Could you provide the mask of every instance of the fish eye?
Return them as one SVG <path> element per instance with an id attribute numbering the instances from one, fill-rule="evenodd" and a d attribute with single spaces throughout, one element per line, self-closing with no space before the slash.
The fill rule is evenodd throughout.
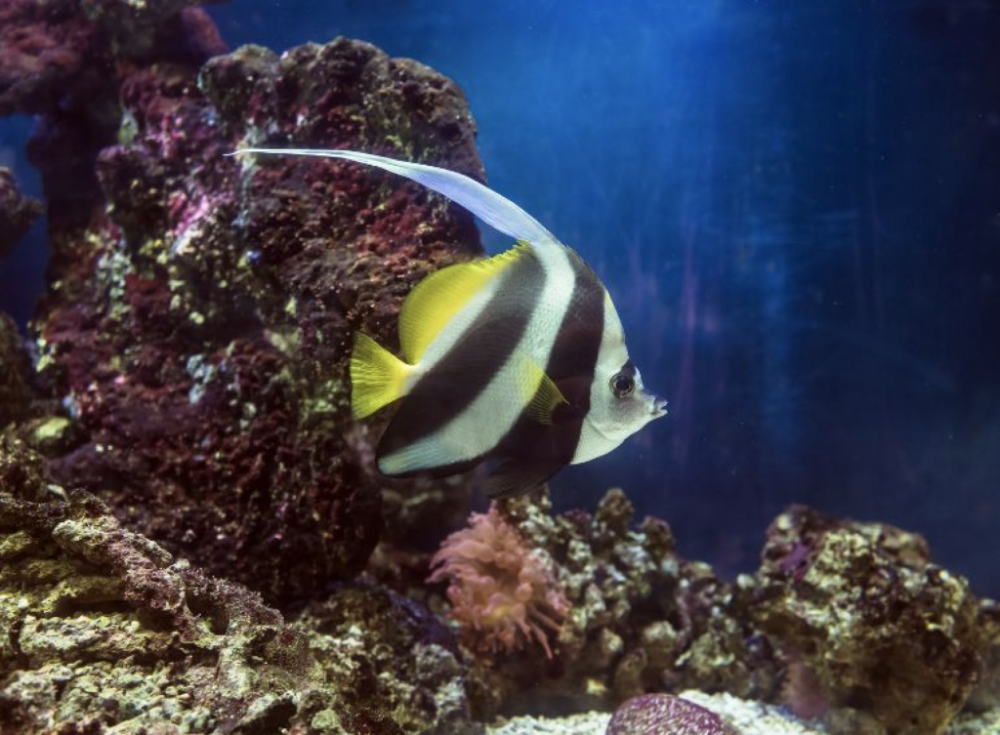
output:
<path id="1" fill-rule="evenodd" d="M 610 379 L 610 386 L 612 391 L 617 398 L 624 398 L 630 395 L 634 390 L 635 386 L 635 382 L 633 377 L 623 372 L 619 372 Z"/>

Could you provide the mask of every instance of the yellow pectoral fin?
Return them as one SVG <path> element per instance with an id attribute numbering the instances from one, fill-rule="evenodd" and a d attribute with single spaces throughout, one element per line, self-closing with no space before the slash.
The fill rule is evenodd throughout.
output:
<path id="1" fill-rule="evenodd" d="M 569 404 L 555 383 L 547 374 L 543 368 L 529 356 L 521 354 L 520 359 L 521 363 L 520 368 L 523 372 L 524 376 L 522 383 L 525 389 L 524 399 L 528 402 L 525 411 L 528 416 L 539 423 L 549 425 L 553 423 L 553 413 L 559 405 Z"/>
<path id="2" fill-rule="evenodd" d="M 352 385 L 352 410 L 355 418 L 364 418 L 402 397 L 406 391 L 406 381 L 413 368 L 398 358 L 365 334 L 358 332 L 355 337 L 355 342 L 350 364 L 350 373 Z"/>
<path id="3" fill-rule="evenodd" d="M 530 251 L 530 244 L 520 242 L 512 248 L 492 258 L 449 266 L 428 276 L 415 286 L 405 300 L 400 313 L 399 330 L 402 352 L 407 361 L 413 364 L 419 363 L 429 345 L 470 299 L 506 268 Z"/>

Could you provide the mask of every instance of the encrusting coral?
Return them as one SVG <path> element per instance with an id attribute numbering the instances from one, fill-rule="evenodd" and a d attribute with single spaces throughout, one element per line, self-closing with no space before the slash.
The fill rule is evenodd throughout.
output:
<path id="1" fill-rule="evenodd" d="M 540 583 L 544 581 L 566 611 L 555 641 L 550 646 L 492 647 L 488 631 L 473 622 L 491 607 L 488 594 L 462 594 L 462 587 L 452 582 L 450 615 L 460 622 L 473 664 L 472 698 L 478 717 L 536 711 L 569 711 L 611 707 L 630 697 L 653 691 L 701 687 L 769 698 L 777 692 L 781 662 L 773 657 L 766 642 L 754 640 L 755 631 L 735 615 L 732 589 L 716 577 L 707 565 L 685 562 L 675 554 L 671 529 L 661 520 L 648 518 L 633 529 L 631 504 L 620 490 L 611 490 L 593 515 L 577 510 L 553 517 L 546 493 L 497 503 L 486 516 L 474 516 L 471 528 L 452 535 L 439 555 L 436 579 L 462 579 L 443 572 L 443 560 L 459 557 L 465 577 L 492 591 L 498 586 L 479 560 L 496 556 L 483 542 L 517 548 L 516 559 L 528 557 L 544 561 L 545 574 L 533 577 Z M 533 600 L 546 600 L 542 587 L 531 586 Z M 509 537 L 501 529 L 517 528 Z M 551 660 L 542 655 L 551 649 Z"/>
<path id="2" fill-rule="evenodd" d="M 290 623 L 244 586 L 206 575 L 153 542 L 123 527 L 97 498 L 83 491 L 61 489 L 45 474 L 43 461 L 22 443 L 8 438 L 0 440 L 0 630 L 0 731 L 7 735 L 64 735 L 68 733 L 161 734 L 236 733 L 262 735 L 284 731 L 312 735 L 477 735 L 482 729 L 470 720 L 464 670 L 449 631 L 421 605 L 371 585 L 341 586 Z"/>
<path id="3" fill-rule="evenodd" d="M 800 696 L 823 697 L 830 705 L 829 721 L 836 732 L 853 733 L 863 728 L 892 735 L 929 735 L 940 732 L 963 707 L 984 670 L 986 653 L 996 640 L 996 627 L 989 622 L 991 605 L 982 606 L 970 591 L 967 580 L 931 563 L 928 545 L 922 537 L 887 525 L 839 521 L 802 507 L 794 507 L 771 523 L 760 572 L 740 579 L 740 606 L 779 648 L 793 652 L 796 659 L 811 669 L 820 692 Z"/>
<path id="4" fill-rule="evenodd" d="M 380 536 L 383 487 L 405 494 L 421 482 L 386 482 L 373 471 L 369 430 L 351 423 L 346 365 L 353 332 L 361 329 L 392 345 L 399 305 L 412 286 L 431 270 L 481 252 L 472 216 L 419 188 L 350 164 L 275 158 L 259 164 L 223 155 L 249 143 L 352 147 L 433 162 L 484 178 L 474 143 L 475 124 L 456 85 L 415 61 L 392 59 L 371 45 L 345 39 L 293 48 L 281 56 L 257 46 L 226 53 L 207 14 L 182 0 L 157 3 L 52 0 L 46 12 L 23 0 L 0 2 L 0 105 L 0 113 L 29 112 L 42 116 L 29 153 L 42 176 L 49 211 L 50 287 L 33 322 L 40 375 L 73 420 L 73 442 L 50 442 L 51 470 L 58 481 L 72 482 L 98 495 L 130 526 L 210 571 L 250 585 L 276 605 L 298 604 L 310 591 L 360 573 Z M 439 518 L 462 507 L 469 490 L 459 481 L 446 492 L 417 492 L 392 508 L 394 531 L 405 537 L 407 524 L 437 513 Z"/>
<path id="5" fill-rule="evenodd" d="M 501 515 L 494 504 L 486 514 L 472 514 L 468 528 L 450 534 L 431 562 L 435 569 L 428 582 L 449 581 L 447 593 L 451 604 L 451 615 L 460 625 L 470 646 L 485 651 L 518 650 L 531 643 L 540 644 L 548 658 L 553 658 L 549 637 L 558 635 L 569 608 L 568 602 L 560 590 L 551 570 L 551 563 L 540 549 L 532 549 Z"/>
<path id="6" fill-rule="evenodd" d="M 887 525 L 838 521 L 795 507 L 772 524 L 761 570 L 731 586 L 718 579 L 707 565 L 682 560 L 674 553 L 671 532 L 661 520 L 647 519 L 633 529 L 631 506 L 621 491 L 612 490 L 592 515 L 578 511 L 552 516 L 545 494 L 499 503 L 485 516 L 475 516 L 469 530 L 452 535 L 437 558 L 486 559 L 510 541 L 491 529 L 516 526 L 516 548 L 542 554 L 550 587 L 569 603 L 549 662 L 527 648 L 480 653 L 485 629 L 472 622 L 490 608 L 489 595 L 459 595 L 453 589 L 451 614 L 461 622 L 473 658 L 472 699 L 481 715 L 605 708 L 646 692 L 698 689 L 779 703 L 807 719 L 820 718 L 836 733 L 870 732 L 882 735 L 937 735 L 968 701 L 977 709 L 994 705 L 988 686 L 995 678 L 992 654 L 1000 641 L 996 604 L 973 597 L 965 580 L 931 564 L 924 540 Z M 481 584 L 488 574 L 478 562 L 464 570 L 468 578 Z"/>

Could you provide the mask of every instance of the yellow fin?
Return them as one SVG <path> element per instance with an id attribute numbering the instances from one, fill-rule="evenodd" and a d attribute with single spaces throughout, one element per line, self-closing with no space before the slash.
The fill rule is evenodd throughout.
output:
<path id="1" fill-rule="evenodd" d="M 528 416 L 539 423 L 549 425 L 553 423 L 552 417 L 555 410 L 560 404 L 569 404 L 557 386 L 540 365 L 527 355 L 522 354 L 521 358 L 527 379 L 524 383 L 526 391 L 524 398 L 528 403 L 524 411 Z"/>
<path id="2" fill-rule="evenodd" d="M 365 418 L 403 396 L 406 391 L 406 380 L 413 368 L 402 361 L 365 334 L 358 332 L 355 336 L 355 341 L 350 364 L 350 373 L 352 385 L 352 410 L 355 418 Z"/>
<path id="3" fill-rule="evenodd" d="M 449 266 L 428 276 L 415 286 L 403 303 L 399 321 L 399 335 L 403 355 L 410 364 L 418 364 L 430 344 L 467 302 L 491 280 L 497 276 L 506 268 L 530 251 L 530 244 L 519 241 L 514 247 L 491 258 Z"/>

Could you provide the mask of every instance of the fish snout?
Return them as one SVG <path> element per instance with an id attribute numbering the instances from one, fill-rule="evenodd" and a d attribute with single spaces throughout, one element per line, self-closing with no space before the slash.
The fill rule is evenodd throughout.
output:
<path id="1" fill-rule="evenodd" d="M 658 418 L 667 414 L 668 401 L 664 398 L 655 394 L 648 393 L 647 396 L 648 404 L 650 408 L 650 412 L 653 418 Z"/>

